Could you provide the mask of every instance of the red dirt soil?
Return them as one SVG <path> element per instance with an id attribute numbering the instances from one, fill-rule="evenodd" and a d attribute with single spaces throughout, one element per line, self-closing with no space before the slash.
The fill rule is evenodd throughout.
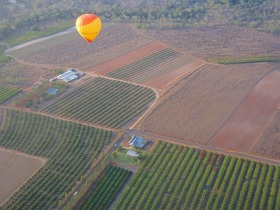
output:
<path id="1" fill-rule="evenodd" d="M 167 47 L 166 45 L 162 43 L 157 41 L 152 41 L 154 42 L 150 42 L 143 46 L 133 51 L 123 55 L 104 62 L 95 66 L 88 70 L 86 72 L 90 74 L 92 72 L 96 74 L 103 75 L 105 75 L 117 69 L 130 64 L 141 59 L 159 51 Z"/>
<path id="2" fill-rule="evenodd" d="M 249 152 L 253 146 L 258 137 L 273 118 L 277 111 L 280 104 L 280 96 L 279 92 L 280 86 L 280 71 L 273 71 L 260 81 L 249 95 L 245 99 L 224 125 L 215 135 L 210 141 L 210 145 L 221 148 L 231 150 L 236 150 L 245 152 Z"/>

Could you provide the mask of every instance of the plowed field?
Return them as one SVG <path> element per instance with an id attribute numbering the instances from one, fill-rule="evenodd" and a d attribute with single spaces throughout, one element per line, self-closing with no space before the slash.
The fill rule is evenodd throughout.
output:
<path id="1" fill-rule="evenodd" d="M 271 122 L 270 122 L 262 133 L 258 138 L 256 143 L 254 145 L 250 152 L 259 155 L 269 157 L 269 158 L 280 159 L 280 110 L 278 110 L 278 111 Z"/>
<path id="2" fill-rule="evenodd" d="M 258 84 L 250 94 L 246 98 L 229 119 L 226 123 L 215 135 L 210 141 L 210 145 L 221 148 L 246 152 L 250 151 L 258 137 L 262 132 L 275 115 L 280 105 L 280 96 L 279 92 L 280 86 L 280 71 L 274 71 L 269 74 L 262 80 Z"/>
<path id="3" fill-rule="evenodd" d="M 239 65 L 207 65 L 201 68 L 191 75 L 182 79 L 180 83 L 172 88 L 163 98 L 158 105 L 142 122 L 138 127 L 144 131 L 158 134 L 183 140 L 187 140 L 202 143 L 207 143 L 208 141 L 223 124 L 244 99 L 246 96 L 265 75 L 269 72 L 271 67 L 265 64 L 241 64 Z"/>
<path id="4" fill-rule="evenodd" d="M 4 204 L 2 203 L 18 188 L 33 174 L 45 163 L 46 159 L 41 158 L 37 158 L 32 156 L 17 152 L 0 148 L 0 206 Z"/>
<path id="5" fill-rule="evenodd" d="M 113 71 L 118 68 L 128 65 L 136 61 L 148 56 L 161 50 L 166 48 L 168 47 L 164 44 L 160 42 L 154 41 L 155 42 L 150 42 L 146 44 L 135 50 L 123 55 L 117 57 L 105 62 L 95 66 L 87 70 L 87 73 L 92 73 L 101 75 L 105 75 Z"/>

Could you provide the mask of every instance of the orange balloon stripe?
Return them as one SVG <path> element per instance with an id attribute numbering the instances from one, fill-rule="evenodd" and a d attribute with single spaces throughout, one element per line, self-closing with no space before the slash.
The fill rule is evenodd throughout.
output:
<path id="1" fill-rule="evenodd" d="M 79 19 L 79 23 L 78 24 L 79 26 L 83 26 L 91 23 L 97 19 L 98 17 L 98 16 L 90 14 L 84 14 L 86 15 L 82 15 Z"/>

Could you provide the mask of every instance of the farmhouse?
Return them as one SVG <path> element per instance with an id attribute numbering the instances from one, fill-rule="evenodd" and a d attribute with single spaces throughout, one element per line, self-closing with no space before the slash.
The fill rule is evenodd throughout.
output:
<path id="1" fill-rule="evenodd" d="M 147 140 L 141 137 L 133 136 L 132 137 L 130 141 L 129 140 L 130 145 L 135 147 L 139 149 L 143 149 L 144 147 L 148 142 Z"/>
<path id="2" fill-rule="evenodd" d="M 76 71 L 75 69 L 71 68 L 70 69 L 62 74 L 61 74 L 54 78 L 50 79 L 50 83 L 51 82 L 58 80 L 61 80 L 65 82 L 66 83 L 73 81 L 79 78 L 79 77 L 84 75 L 84 73 Z"/>

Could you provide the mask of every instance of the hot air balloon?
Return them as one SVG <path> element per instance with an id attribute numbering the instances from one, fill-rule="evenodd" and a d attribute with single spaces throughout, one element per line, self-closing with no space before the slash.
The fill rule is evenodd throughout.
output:
<path id="1" fill-rule="evenodd" d="M 84 15 L 79 16 L 76 21 L 76 28 L 80 35 L 88 42 L 92 42 L 98 35 L 101 29 L 102 25 L 101 21 L 99 17 L 93 14 L 82 14 Z"/>

